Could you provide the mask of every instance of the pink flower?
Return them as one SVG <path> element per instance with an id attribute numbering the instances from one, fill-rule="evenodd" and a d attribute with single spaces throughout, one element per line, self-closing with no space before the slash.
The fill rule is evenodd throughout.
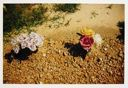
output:
<path id="1" fill-rule="evenodd" d="M 94 41 L 92 37 L 86 36 L 82 36 L 81 40 L 80 38 L 80 43 L 84 50 L 85 49 L 87 51 L 89 51 L 94 43 Z"/>

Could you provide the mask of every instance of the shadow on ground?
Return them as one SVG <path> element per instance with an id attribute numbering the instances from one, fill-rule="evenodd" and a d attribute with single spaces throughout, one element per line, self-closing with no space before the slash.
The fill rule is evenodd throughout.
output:
<path id="1" fill-rule="evenodd" d="M 14 60 L 12 59 L 16 59 L 20 61 L 21 62 L 23 60 L 27 60 L 29 55 L 33 54 L 31 53 L 35 53 L 39 50 L 37 50 L 33 52 L 28 48 L 24 48 L 26 49 L 21 49 L 17 55 L 13 50 L 9 53 L 5 54 L 5 59 L 7 59 L 7 62 L 10 63 Z"/>
<path id="2" fill-rule="evenodd" d="M 118 39 L 124 43 L 124 35 L 125 29 L 125 25 L 124 21 L 120 22 L 120 20 L 117 24 L 118 28 L 119 26 L 120 35 L 117 36 Z"/>
<path id="3" fill-rule="evenodd" d="M 81 47 L 80 43 L 75 44 L 71 43 L 65 43 L 64 49 L 65 48 L 67 48 L 69 53 L 71 53 L 69 54 L 75 57 L 79 57 L 79 56 L 83 58 L 84 59 L 86 57 L 87 51 L 86 51 Z"/>

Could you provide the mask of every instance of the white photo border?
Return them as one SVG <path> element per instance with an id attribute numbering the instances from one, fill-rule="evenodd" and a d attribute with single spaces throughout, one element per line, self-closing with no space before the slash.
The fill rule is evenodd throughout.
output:
<path id="1" fill-rule="evenodd" d="M 41 87 L 48 88 L 61 88 L 59 87 L 64 88 L 87 88 L 85 87 L 90 88 L 104 88 L 102 87 L 107 88 L 127 88 L 128 86 L 128 40 L 127 42 L 128 36 L 127 37 L 126 35 L 128 35 L 128 30 L 127 32 L 128 26 L 128 1 L 126 0 L 2 0 L 0 4 L 0 30 L 1 28 L 0 33 L 0 59 L 1 57 L 0 62 L 0 87 L 3 88 L 43 88 Z M 124 71 L 124 84 L 71 84 L 73 85 L 67 84 L 3 84 L 3 4 L 5 4 L 6 3 L 78 3 L 82 4 L 86 3 L 91 4 L 125 4 L 125 43 L 124 47 L 125 45 L 125 51 L 124 55 L 125 53 L 124 64 L 125 62 Z"/>

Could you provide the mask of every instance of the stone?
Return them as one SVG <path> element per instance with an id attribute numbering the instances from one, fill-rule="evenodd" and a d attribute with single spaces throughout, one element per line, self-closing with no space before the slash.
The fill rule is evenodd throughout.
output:
<path id="1" fill-rule="evenodd" d="M 104 51 L 107 51 L 107 48 L 104 48 Z"/>
<path id="2" fill-rule="evenodd" d="M 40 80 L 39 84 L 43 84 L 42 80 L 41 82 Z"/>
<path id="3" fill-rule="evenodd" d="M 106 47 L 109 48 L 109 45 L 107 43 Z"/>
<path id="4" fill-rule="evenodd" d="M 58 50 L 58 53 L 61 53 L 61 50 Z"/>
<path id="5" fill-rule="evenodd" d="M 108 72 L 111 76 L 113 73 L 114 72 L 110 69 L 108 69 Z"/>
<path id="6" fill-rule="evenodd" d="M 100 59 L 98 57 L 96 61 L 99 62 L 100 62 Z"/>
<path id="7" fill-rule="evenodd" d="M 91 76 L 91 78 L 93 82 L 97 80 L 96 79 L 94 76 Z"/>
<path id="8" fill-rule="evenodd" d="M 65 52 L 63 52 L 63 56 L 67 56 L 67 53 Z"/>
<path id="9" fill-rule="evenodd" d="M 46 53 L 43 53 L 43 57 L 46 57 Z"/>
<path id="10" fill-rule="evenodd" d="M 121 50 L 118 55 L 119 57 L 123 57 L 123 52 Z"/>

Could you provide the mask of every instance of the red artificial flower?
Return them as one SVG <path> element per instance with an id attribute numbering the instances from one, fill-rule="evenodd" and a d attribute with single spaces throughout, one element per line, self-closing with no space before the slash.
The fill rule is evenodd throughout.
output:
<path id="1" fill-rule="evenodd" d="M 80 43 L 84 50 L 85 49 L 87 51 L 89 51 L 94 43 L 94 41 L 92 37 L 86 36 L 82 36 L 81 40 L 80 38 Z"/>

